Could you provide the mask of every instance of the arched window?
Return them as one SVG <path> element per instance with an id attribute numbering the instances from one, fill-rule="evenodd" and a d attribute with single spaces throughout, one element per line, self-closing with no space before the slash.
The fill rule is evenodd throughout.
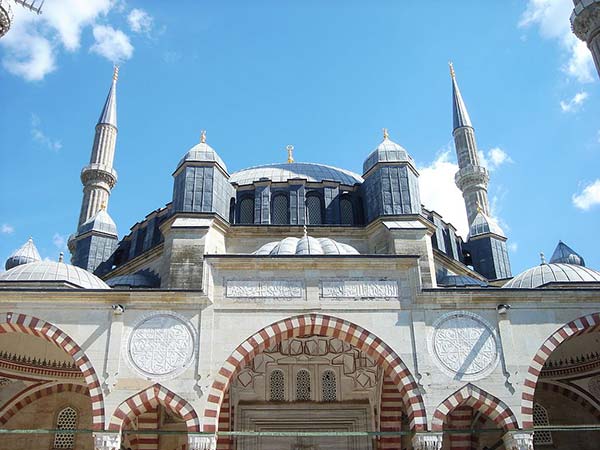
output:
<path id="1" fill-rule="evenodd" d="M 306 210 L 307 223 L 310 225 L 318 225 L 323 223 L 322 218 L 322 204 L 320 196 L 317 194 L 308 194 L 306 198 Z"/>
<path id="2" fill-rule="evenodd" d="M 286 194 L 275 194 L 272 200 L 272 207 L 271 224 L 289 224 L 289 205 L 288 198 Z"/>
<path id="3" fill-rule="evenodd" d="M 348 196 L 343 196 L 340 201 L 340 216 L 342 225 L 354 225 L 354 211 L 352 202 Z"/>
<path id="4" fill-rule="evenodd" d="M 541 405 L 537 403 L 534 403 L 533 412 L 533 420 L 534 426 L 550 426 L 549 419 L 547 410 Z M 550 431 L 535 431 L 533 440 L 534 442 L 534 446 L 549 445 L 553 444 L 552 436 Z"/>
<path id="5" fill-rule="evenodd" d="M 323 372 L 321 382 L 322 380 L 322 401 L 328 402 L 337 401 L 337 389 L 336 376 L 333 370 L 327 370 Z"/>
<path id="6" fill-rule="evenodd" d="M 230 203 L 229 216 L 229 220 L 230 224 L 234 224 L 235 222 L 235 212 L 236 200 L 235 198 L 231 198 Z"/>
<path id="7" fill-rule="evenodd" d="M 276 369 L 271 372 L 270 379 L 270 401 L 285 401 L 285 381 L 284 374 L 282 370 Z"/>
<path id="8" fill-rule="evenodd" d="M 250 197 L 245 197 L 240 201 L 239 206 L 239 224 L 254 224 L 254 199 Z"/>
<path id="9" fill-rule="evenodd" d="M 78 413 L 73 407 L 67 407 L 58 412 L 56 423 L 56 429 L 61 430 L 71 430 L 77 428 Z M 67 433 L 56 433 L 54 439 L 53 449 L 73 449 L 74 447 L 75 434 Z"/>
<path id="10" fill-rule="evenodd" d="M 307 369 L 302 369 L 297 372 L 296 377 L 296 400 L 303 401 L 307 401 L 311 400 L 311 378 L 310 373 Z"/>

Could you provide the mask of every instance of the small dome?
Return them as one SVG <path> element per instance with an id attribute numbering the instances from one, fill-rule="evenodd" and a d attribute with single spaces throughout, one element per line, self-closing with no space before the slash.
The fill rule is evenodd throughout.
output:
<path id="1" fill-rule="evenodd" d="M 0 284 L 7 282 L 16 283 L 64 283 L 72 285 L 79 288 L 88 289 L 110 289 L 110 287 L 99 278 L 91 273 L 78 267 L 61 262 L 47 261 L 39 261 L 21 265 L 0 274 Z"/>
<path id="2" fill-rule="evenodd" d="M 252 254 L 259 255 L 354 255 L 360 254 L 355 248 L 347 244 L 340 243 L 328 238 L 314 238 L 309 236 L 305 236 L 301 238 L 293 237 L 288 237 L 280 241 L 272 242 L 264 245 Z"/>
<path id="3" fill-rule="evenodd" d="M 536 288 L 552 282 L 563 283 L 594 282 L 600 282 L 600 272 L 577 265 L 557 263 L 544 264 L 528 269 L 515 277 L 504 285 L 503 288 Z"/>
<path id="4" fill-rule="evenodd" d="M 9 270 L 20 265 L 36 262 L 41 260 L 40 255 L 34 243 L 32 238 L 29 238 L 27 242 L 17 250 L 6 260 L 5 265 L 5 269 Z"/>
<path id="5" fill-rule="evenodd" d="M 177 167 L 181 166 L 185 162 L 214 162 L 221 166 L 221 168 L 227 173 L 227 168 L 224 162 L 213 148 L 207 144 L 203 142 L 201 142 L 190 149 L 186 154 L 180 161 Z"/>
<path id="6" fill-rule="evenodd" d="M 584 258 L 560 240 L 550 260 L 550 263 L 560 263 L 577 265 L 585 267 L 585 263 Z"/>
<path id="7" fill-rule="evenodd" d="M 352 186 L 356 184 L 361 184 L 364 180 L 357 174 L 347 170 L 325 165 L 313 163 L 282 163 L 251 167 L 246 169 L 241 170 L 232 174 L 229 181 L 240 185 L 246 185 L 251 184 L 256 181 L 267 180 L 274 182 L 287 182 L 289 179 L 298 178 L 313 182 L 319 182 L 327 180 L 338 182 L 341 184 Z"/>
<path id="8" fill-rule="evenodd" d="M 157 276 L 147 271 L 118 276 L 109 279 L 105 282 L 112 288 L 128 288 L 132 289 L 139 288 L 156 288 L 160 286 L 160 281 Z"/>
<path id="9" fill-rule="evenodd" d="M 78 234 L 83 234 L 92 231 L 96 231 L 117 236 L 117 229 L 116 225 L 113 220 L 110 216 L 105 209 L 102 209 L 92 217 L 82 224 L 80 226 L 78 229 Z M 70 236 L 69 240 L 70 242 L 71 238 Z"/>
<path id="10" fill-rule="evenodd" d="M 481 211 L 479 211 L 470 227 L 469 233 L 469 237 L 472 237 L 488 233 L 492 233 L 500 236 L 504 236 L 504 232 L 495 220 L 487 215 Z"/>
<path id="11" fill-rule="evenodd" d="M 370 153 L 363 164 L 363 174 L 365 174 L 379 162 L 402 162 L 409 163 L 414 166 L 415 164 L 413 159 L 403 147 L 386 137 L 385 137 L 378 147 Z"/>

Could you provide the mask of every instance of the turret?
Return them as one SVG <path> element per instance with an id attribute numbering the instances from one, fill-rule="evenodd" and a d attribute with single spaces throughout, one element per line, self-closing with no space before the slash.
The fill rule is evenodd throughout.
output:
<path id="1" fill-rule="evenodd" d="M 9 270 L 20 265 L 41 261 L 40 255 L 34 243 L 32 238 L 30 237 L 26 243 L 17 250 L 11 255 L 9 257 L 5 263 L 5 269 Z"/>
<path id="2" fill-rule="evenodd" d="M 600 0 L 574 0 L 574 9 L 570 19 L 571 21 L 573 33 L 581 40 L 587 43 L 587 45 L 591 52 L 599 75 L 600 75 Z"/>

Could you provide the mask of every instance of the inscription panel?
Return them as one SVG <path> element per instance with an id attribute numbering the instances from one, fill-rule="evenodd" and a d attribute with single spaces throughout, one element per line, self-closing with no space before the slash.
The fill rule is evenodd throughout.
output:
<path id="1" fill-rule="evenodd" d="M 296 280 L 228 280 L 226 286 L 226 297 L 231 298 L 304 298 L 304 285 L 302 281 Z"/>
<path id="2" fill-rule="evenodd" d="M 352 298 L 371 299 L 389 299 L 398 297 L 398 282 L 390 280 L 325 280 L 321 282 L 321 296 L 324 298 L 329 298 L 333 299 L 337 298 L 344 299 Z"/>

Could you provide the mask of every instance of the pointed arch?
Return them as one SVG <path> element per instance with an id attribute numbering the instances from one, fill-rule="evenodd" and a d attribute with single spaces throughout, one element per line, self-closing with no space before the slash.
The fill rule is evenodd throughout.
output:
<path id="1" fill-rule="evenodd" d="M 154 410 L 159 404 L 174 413 L 180 416 L 185 420 L 188 432 L 196 432 L 200 431 L 200 424 L 198 416 L 193 407 L 184 399 L 163 386 L 157 383 L 123 401 L 117 408 L 111 417 L 108 428 L 109 431 L 118 431 L 130 424 L 133 418 L 146 412 Z"/>
<path id="2" fill-rule="evenodd" d="M 444 425 L 450 413 L 458 407 L 464 405 L 469 406 L 485 415 L 505 431 L 517 429 L 517 420 L 510 408 L 506 404 L 496 397 L 477 387 L 469 383 L 451 395 L 439 405 L 434 413 L 432 421 L 432 431 L 443 431 Z"/>
<path id="3" fill-rule="evenodd" d="M 218 413 L 226 391 L 233 376 L 237 371 L 265 349 L 284 340 L 299 336 L 316 335 L 333 337 L 344 341 L 371 356 L 384 370 L 400 391 L 404 404 L 408 410 L 411 428 L 416 431 L 426 431 L 426 416 L 424 403 L 417 384 L 406 365 L 392 349 L 378 337 L 364 328 L 345 320 L 322 314 L 311 313 L 287 318 L 274 323 L 262 329 L 240 344 L 227 359 L 217 374 L 208 395 L 206 408 L 204 412 L 203 432 L 216 432 Z"/>
<path id="4" fill-rule="evenodd" d="M 524 429 L 533 427 L 533 403 L 534 395 L 538 379 L 545 362 L 556 348 L 564 341 L 573 337 L 595 331 L 600 329 L 600 313 L 594 313 L 576 319 L 568 323 L 557 330 L 547 339 L 537 351 L 529 368 L 524 383 L 521 404 L 521 410 L 523 425 Z"/>
<path id="5" fill-rule="evenodd" d="M 81 348 L 76 344 L 74 340 L 56 326 L 50 323 L 35 317 L 18 313 L 8 312 L 0 314 L 0 334 L 12 332 L 23 333 L 28 334 L 42 338 L 62 349 L 72 357 L 76 364 L 83 374 L 89 393 L 92 403 L 92 426 L 94 430 L 102 430 L 104 426 L 105 415 L 104 400 L 99 379 L 89 359 Z"/>

